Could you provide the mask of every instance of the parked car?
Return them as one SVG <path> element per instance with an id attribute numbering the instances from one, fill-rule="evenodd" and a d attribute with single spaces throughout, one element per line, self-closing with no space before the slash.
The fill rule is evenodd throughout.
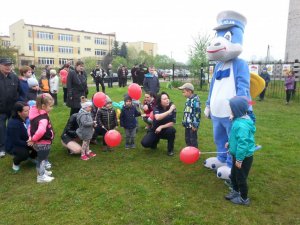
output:
<path id="1" fill-rule="evenodd" d="M 113 80 L 111 81 L 115 82 L 118 82 L 118 77 L 117 73 L 113 73 Z M 104 82 L 107 83 L 108 83 L 108 79 L 109 79 L 107 75 L 104 77 Z"/>

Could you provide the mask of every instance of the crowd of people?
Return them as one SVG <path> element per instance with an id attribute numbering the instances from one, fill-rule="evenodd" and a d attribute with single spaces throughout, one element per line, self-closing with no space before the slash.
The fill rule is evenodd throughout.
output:
<path id="1" fill-rule="evenodd" d="M 146 148 L 156 149 L 161 138 L 167 140 L 167 156 L 173 156 L 176 136 L 176 105 L 172 102 L 168 93 L 160 91 L 160 84 L 153 65 L 146 69 L 145 65 L 132 68 L 132 80 L 144 87 L 145 96 L 141 102 L 133 99 L 127 94 L 124 95 L 124 103 L 119 116 L 114 108 L 111 98 L 107 95 L 103 106 L 98 108 L 93 103 L 93 99 L 87 99 L 88 93 L 87 77 L 82 60 L 75 63 L 74 68 L 67 64 L 62 67 L 59 73 L 62 86 L 64 91 L 63 98 L 64 103 L 70 108 L 70 116 L 61 135 L 61 143 L 67 150 L 69 154 L 80 154 L 81 160 L 86 161 L 98 155 L 90 150 L 90 144 L 98 144 L 97 137 L 102 136 L 103 151 L 113 151 L 112 147 L 108 146 L 104 137 L 107 132 L 115 129 L 119 126 L 124 128 L 125 138 L 124 148 L 127 150 L 137 148 L 136 138 L 138 123 L 137 118 L 141 116 L 145 124 L 145 130 L 140 145 Z M 13 63 L 10 58 L 0 58 L 0 156 L 4 157 L 7 152 L 13 156 L 12 168 L 14 172 L 18 172 L 23 161 L 30 160 L 36 164 L 37 176 L 37 183 L 47 183 L 53 181 L 54 177 L 51 170 L 51 164 L 48 159 L 54 137 L 54 133 L 49 114 L 53 107 L 58 104 L 57 94 L 59 90 L 59 78 L 55 69 L 45 68 L 38 81 L 34 71 L 34 67 L 24 66 L 20 68 L 20 77 L 16 76 L 11 67 Z M 233 123 L 226 147 L 233 157 L 233 164 L 235 165 L 231 171 L 232 190 L 225 198 L 230 200 L 240 195 L 247 200 L 247 187 L 246 180 L 252 163 L 255 146 L 254 136 L 255 132 L 255 125 L 247 114 L 248 102 L 243 97 L 235 97 L 229 100 Z M 192 146 L 198 148 L 198 132 L 201 120 L 201 105 L 199 96 L 194 93 L 194 86 L 190 83 L 186 83 L 178 88 L 186 99 L 183 111 L 182 125 L 185 130 L 185 140 L 186 146 Z M 112 74 L 111 64 L 106 72 L 98 64 L 91 74 L 95 82 L 97 93 L 101 84 L 102 92 L 105 93 L 104 77 Z M 295 80 L 292 70 L 285 79 L 286 103 L 289 104 Z M 125 87 L 127 83 L 127 76 L 128 72 L 126 67 L 122 66 L 118 69 L 119 87 Z M 246 151 L 242 153 L 245 157 L 241 157 L 241 151 L 237 148 L 241 135 L 246 135 L 243 140 L 248 140 Z M 266 71 L 263 71 L 262 77 L 266 80 L 266 87 L 270 79 Z M 246 127 L 247 131 L 241 134 L 235 127 Z M 259 99 L 264 100 L 265 89 Z M 140 77 L 138 73 L 143 74 L 143 82 Z M 108 86 L 112 87 L 110 80 Z"/>

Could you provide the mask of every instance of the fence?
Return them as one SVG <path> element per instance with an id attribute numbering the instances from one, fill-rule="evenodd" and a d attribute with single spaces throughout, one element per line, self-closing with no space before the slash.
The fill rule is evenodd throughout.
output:
<path id="1" fill-rule="evenodd" d="M 260 74 L 261 70 L 265 67 L 267 68 L 270 75 L 271 80 L 268 86 L 265 96 L 271 98 L 278 98 L 285 99 L 285 88 L 284 84 L 287 73 L 291 70 L 295 70 L 295 80 L 296 78 L 295 87 L 295 91 L 294 89 L 292 100 L 297 101 L 295 102 L 300 102 L 299 76 L 300 74 L 299 72 L 298 74 L 294 63 L 277 63 L 275 64 L 249 64 L 249 70 L 258 74 Z M 187 67 L 178 66 L 174 66 L 173 70 L 173 74 L 166 79 L 173 80 L 179 82 L 192 82 L 197 90 L 208 91 L 209 89 L 209 84 L 213 73 L 214 65 L 212 63 L 209 67 L 205 67 L 193 72 L 191 68 Z M 189 71 L 189 73 L 185 73 L 180 71 Z"/>

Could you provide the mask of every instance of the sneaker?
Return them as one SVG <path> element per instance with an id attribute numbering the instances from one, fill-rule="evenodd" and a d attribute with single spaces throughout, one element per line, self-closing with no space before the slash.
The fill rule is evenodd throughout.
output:
<path id="1" fill-rule="evenodd" d="M 48 160 L 45 162 L 45 169 L 51 169 L 52 165 Z"/>
<path id="2" fill-rule="evenodd" d="M 20 170 L 20 166 L 19 165 L 15 165 L 14 162 L 12 168 L 14 172 L 18 172 Z"/>
<path id="3" fill-rule="evenodd" d="M 50 176 L 52 175 L 52 171 L 46 170 L 45 171 L 45 175 Z"/>
<path id="4" fill-rule="evenodd" d="M 91 151 L 90 151 L 88 155 L 88 157 L 95 157 L 97 155 Z"/>
<path id="5" fill-rule="evenodd" d="M 129 145 L 125 145 L 125 149 L 127 150 L 131 147 Z"/>
<path id="6" fill-rule="evenodd" d="M 37 183 L 48 183 L 54 180 L 54 177 L 47 176 L 45 173 L 44 175 L 40 176 L 38 174 L 37 179 Z"/>
<path id="7" fill-rule="evenodd" d="M 169 156 L 173 156 L 174 155 L 174 151 L 168 151 L 167 155 Z"/>
<path id="8" fill-rule="evenodd" d="M 81 157 L 81 161 L 82 160 L 86 161 L 90 159 L 89 158 L 87 155 L 82 155 Z"/>
<path id="9" fill-rule="evenodd" d="M 0 151 L 0 158 L 4 157 L 6 154 L 4 151 Z"/>
<path id="10" fill-rule="evenodd" d="M 229 192 L 230 193 L 226 195 L 225 198 L 227 200 L 231 200 L 237 197 L 240 197 L 240 193 L 234 190 L 233 190 Z"/>
<path id="11" fill-rule="evenodd" d="M 250 203 L 250 199 L 248 198 L 244 200 L 241 196 L 237 196 L 239 197 L 236 197 L 230 200 L 232 203 L 240 205 L 244 205 L 248 206 Z"/>
<path id="12" fill-rule="evenodd" d="M 136 148 L 135 144 L 133 144 L 129 147 L 135 149 Z"/>

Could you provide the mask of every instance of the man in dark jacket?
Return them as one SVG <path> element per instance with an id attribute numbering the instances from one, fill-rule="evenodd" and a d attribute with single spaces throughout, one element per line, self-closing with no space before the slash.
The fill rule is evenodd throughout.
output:
<path id="1" fill-rule="evenodd" d="M 146 63 L 144 63 L 140 65 L 136 73 L 137 73 L 137 83 L 141 86 L 143 85 L 143 81 L 144 81 L 145 74 L 148 74 L 149 73 L 148 69 L 146 65 Z"/>
<path id="2" fill-rule="evenodd" d="M 9 58 L 0 58 L 0 157 L 4 157 L 5 155 L 5 144 L 6 124 L 8 119 L 10 118 L 12 109 L 18 98 L 19 94 L 20 87 L 19 86 L 19 80 L 17 76 L 12 72 L 12 67 L 13 61 Z"/>
<path id="3" fill-rule="evenodd" d="M 105 71 L 98 65 L 96 65 L 96 68 L 90 73 L 93 78 L 96 85 L 96 89 L 98 93 L 99 91 L 99 84 L 101 85 L 102 91 L 104 94 L 105 92 L 105 87 L 104 83 Z"/>
<path id="4" fill-rule="evenodd" d="M 143 83 L 143 86 L 146 93 L 150 93 L 151 92 L 155 94 L 155 96 L 157 95 L 160 89 L 160 84 L 158 78 L 155 74 L 155 69 L 152 65 L 150 68 L 149 66 L 149 73 L 145 75 Z"/>
<path id="5" fill-rule="evenodd" d="M 267 69 L 266 67 L 264 68 L 263 69 L 260 75 L 265 81 L 265 87 L 263 91 L 261 93 L 259 97 L 259 101 L 263 101 L 264 99 L 265 93 L 268 86 L 268 84 L 270 81 L 270 76 L 268 72 L 267 73 Z"/>

